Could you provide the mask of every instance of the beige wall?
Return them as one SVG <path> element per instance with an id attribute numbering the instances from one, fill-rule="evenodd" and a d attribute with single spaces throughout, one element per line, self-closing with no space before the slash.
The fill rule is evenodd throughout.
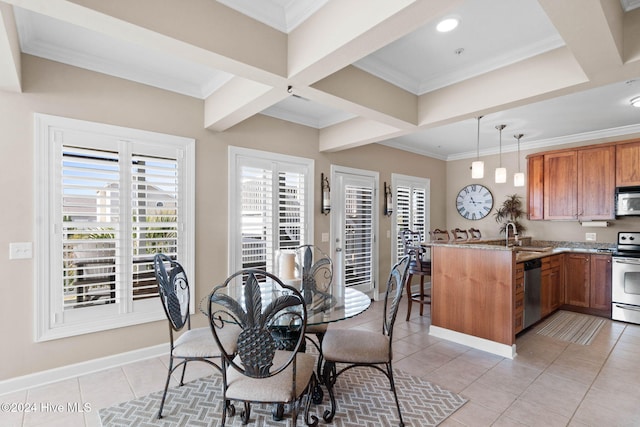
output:
<path id="1" fill-rule="evenodd" d="M 478 227 L 487 236 L 497 235 L 498 226 L 492 216 L 480 221 L 467 221 L 456 213 L 454 201 L 458 190 L 470 182 L 470 160 L 446 162 L 393 149 L 376 144 L 335 153 L 319 153 L 318 148 L 318 131 L 313 129 L 259 115 L 223 133 L 212 132 L 203 128 L 203 101 L 25 55 L 23 59 L 23 94 L 0 93 L 0 148 L 4 157 L 0 172 L 5 204 L 0 213 L 0 248 L 5 251 L 0 260 L 1 282 L 0 318 L 6 345 L 0 353 L 0 380 L 164 343 L 168 340 L 165 321 L 40 343 L 33 342 L 33 260 L 8 260 L 8 243 L 34 240 L 33 205 L 33 113 L 37 112 L 196 138 L 196 269 L 194 281 L 197 301 L 227 275 L 227 147 L 233 145 L 295 155 L 315 159 L 316 181 L 321 172 L 329 173 L 331 164 L 378 171 L 382 182 L 390 182 L 392 172 L 431 179 L 431 227 L 461 228 Z M 607 229 L 585 229 L 576 222 L 526 222 L 528 234 L 540 239 L 584 241 L 584 232 L 597 232 L 598 242 L 614 242 L 617 231 L 640 229 L 640 219 L 628 218 L 614 221 Z M 507 195 L 516 192 L 526 197 L 523 189 L 515 189 L 511 183 L 497 185 L 492 182 L 493 169 L 497 166 L 497 156 L 486 156 L 485 160 L 486 178 L 480 181 L 492 190 L 496 205 Z M 379 271 L 383 281 L 390 267 L 391 243 L 385 231 L 391 230 L 391 219 L 381 215 L 379 234 Z M 320 233 L 329 231 L 329 217 L 319 214 L 319 197 L 316 197 L 315 240 L 320 243 Z M 505 153 L 503 159 L 511 177 L 517 164 L 515 153 Z M 525 154 L 540 150 L 522 151 L 522 168 L 526 169 Z M 204 318 L 196 314 L 196 325 L 205 325 Z"/>
<path id="2" fill-rule="evenodd" d="M 227 147 L 233 145 L 289 154 L 315 159 L 316 181 L 321 172 L 329 173 L 331 164 L 380 171 L 380 180 L 389 182 L 392 172 L 430 178 L 432 187 L 431 217 L 434 223 L 445 223 L 445 162 L 377 145 L 326 154 L 318 152 L 318 131 L 259 115 L 221 134 L 203 129 L 203 101 L 41 59 L 23 55 L 23 94 L 0 92 L 0 149 L 4 156 L 0 173 L 5 203 L 0 213 L 0 247 L 4 253 L 0 258 L 0 268 L 2 272 L 0 308 L 4 345 L 0 355 L 0 380 L 168 342 L 167 325 L 164 321 L 39 343 L 33 341 L 34 298 L 33 291 L 33 260 L 8 260 L 9 242 L 28 242 L 34 240 L 33 182 L 33 112 L 42 113 L 178 135 L 196 139 L 196 248 L 195 297 L 197 302 L 227 276 Z M 390 218 L 380 215 L 380 275 L 384 280 L 390 267 L 391 243 L 385 232 L 392 227 Z M 319 214 L 319 197 L 316 197 L 315 240 L 320 243 L 320 233 L 329 231 L 329 217 Z M 206 325 L 204 316 L 195 315 L 197 327 Z"/>
<path id="3" fill-rule="evenodd" d="M 466 220 L 457 213 L 455 206 L 455 198 L 459 190 L 466 185 L 474 182 L 483 184 L 492 192 L 494 199 L 494 207 L 501 205 L 507 195 L 516 194 L 521 195 L 526 208 L 527 199 L 526 186 L 518 188 L 513 186 L 513 175 L 517 170 L 517 152 L 503 153 L 502 164 L 507 167 L 508 175 L 507 184 L 495 184 L 494 179 L 494 171 L 499 161 L 497 155 L 483 157 L 485 164 L 485 177 L 480 180 L 471 179 L 470 165 L 473 159 L 447 162 L 447 191 L 446 206 L 447 228 L 452 229 L 457 227 L 467 229 L 473 226 L 480 229 L 484 236 L 497 236 L 500 228 L 494 217 L 495 209 L 484 219 L 477 221 Z M 618 231 L 627 231 L 640 230 L 640 217 L 628 217 L 609 221 L 609 227 L 603 228 L 597 228 L 583 227 L 578 221 L 521 221 L 528 228 L 524 234 L 540 240 L 567 241 L 585 242 L 585 233 L 596 233 L 596 243 L 611 243 L 614 247 Z M 526 156 L 533 153 L 585 145 L 637 138 L 639 135 L 630 135 L 620 138 L 609 138 L 597 140 L 592 140 L 557 146 L 521 151 L 521 163 L 522 171 L 526 173 L 527 167 Z M 432 227 L 437 227 L 438 223 L 432 222 Z"/>

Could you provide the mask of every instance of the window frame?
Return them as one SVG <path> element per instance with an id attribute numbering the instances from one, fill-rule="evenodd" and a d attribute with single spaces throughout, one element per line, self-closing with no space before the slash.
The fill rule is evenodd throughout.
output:
<path id="1" fill-rule="evenodd" d="M 240 208 L 241 183 L 239 181 L 241 167 L 246 164 L 253 166 L 272 164 L 301 172 L 305 175 L 304 189 L 305 199 L 304 216 L 306 221 L 303 225 L 302 233 L 304 244 L 313 244 L 315 202 L 315 185 L 314 160 L 306 158 L 264 151 L 234 146 L 229 146 L 228 153 L 229 169 L 228 216 L 229 220 L 228 263 L 228 275 L 240 269 L 242 264 L 242 233 L 240 219 L 241 219 Z M 279 248 L 274 244 L 271 256 L 275 262 Z M 274 226 L 272 232 L 277 235 L 279 229 Z M 276 270 L 272 271 L 267 268 L 269 272 L 277 274 Z M 273 242 L 280 242 L 276 237 Z M 273 221 L 277 221 L 275 213 Z"/>
<path id="2" fill-rule="evenodd" d="M 61 223 L 50 223 L 62 218 L 62 187 L 59 179 L 62 144 L 67 142 L 60 139 L 65 135 L 81 136 L 88 140 L 82 144 L 90 149 L 98 149 L 106 145 L 118 144 L 124 151 L 117 150 L 119 159 L 124 153 L 133 154 L 132 146 L 145 155 L 161 155 L 177 159 L 180 182 L 180 208 L 178 256 L 190 279 L 190 287 L 194 287 L 195 221 L 195 139 L 93 122 L 34 113 L 35 221 L 34 300 L 34 340 L 40 342 L 151 322 L 165 319 L 165 314 L 161 303 L 154 298 L 134 302 L 132 295 L 117 303 L 85 307 L 77 312 L 65 311 L 55 298 L 61 293 L 54 288 L 63 286 L 62 268 Z M 128 243 L 134 239 L 126 233 L 131 222 L 128 214 L 123 214 L 123 222 L 126 226 L 122 241 Z M 134 262 L 131 250 L 124 249 L 125 263 Z"/>

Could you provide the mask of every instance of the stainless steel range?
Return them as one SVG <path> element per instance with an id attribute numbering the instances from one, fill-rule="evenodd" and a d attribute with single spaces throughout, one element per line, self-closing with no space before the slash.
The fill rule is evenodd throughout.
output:
<path id="1" fill-rule="evenodd" d="M 617 250 L 613 253 L 612 278 L 612 319 L 633 323 L 640 324 L 640 232 L 618 232 Z"/>

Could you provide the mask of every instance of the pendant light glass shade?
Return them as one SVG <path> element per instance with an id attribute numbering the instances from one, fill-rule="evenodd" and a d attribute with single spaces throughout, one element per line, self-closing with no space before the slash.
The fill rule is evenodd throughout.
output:
<path id="1" fill-rule="evenodd" d="M 484 177 L 484 162 L 482 161 L 476 161 L 472 162 L 472 178 L 475 179 L 480 179 Z"/>
<path id="2" fill-rule="evenodd" d="M 520 162 L 520 139 L 525 135 L 521 134 L 517 134 L 513 136 L 517 139 L 517 148 L 518 168 L 518 172 L 514 174 L 514 187 L 523 187 L 525 184 L 525 175 L 522 171 L 521 173 Z"/>
<path id="3" fill-rule="evenodd" d="M 517 187 L 523 187 L 525 184 L 525 174 L 522 172 L 518 172 L 514 174 L 514 186 Z"/>
<path id="4" fill-rule="evenodd" d="M 502 167 L 501 161 L 502 159 L 502 149 L 501 151 L 502 143 L 502 131 L 507 125 L 499 125 L 495 128 L 499 130 L 500 138 L 500 142 L 499 163 L 499 167 L 495 171 L 495 183 L 506 183 L 507 175 L 506 168 Z"/>
<path id="5" fill-rule="evenodd" d="M 472 161 L 472 179 L 482 179 L 484 176 L 484 162 L 479 160 L 479 145 L 480 123 L 480 119 L 484 116 L 477 116 L 477 156 L 476 161 Z"/>

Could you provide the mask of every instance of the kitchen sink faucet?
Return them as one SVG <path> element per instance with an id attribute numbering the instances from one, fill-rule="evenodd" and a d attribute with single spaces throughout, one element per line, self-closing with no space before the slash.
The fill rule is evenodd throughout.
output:
<path id="1" fill-rule="evenodd" d="M 505 227 L 505 233 L 506 247 L 509 247 L 509 229 L 510 225 L 513 228 L 515 245 L 518 245 L 518 233 L 517 229 L 516 224 L 512 222 L 508 222 Z"/>

